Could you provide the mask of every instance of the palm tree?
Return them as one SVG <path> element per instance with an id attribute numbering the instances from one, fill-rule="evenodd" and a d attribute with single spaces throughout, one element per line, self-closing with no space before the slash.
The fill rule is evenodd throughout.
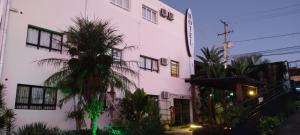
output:
<path id="1" fill-rule="evenodd" d="M 231 61 L 231 68 L 234 76 L 235 75 L 248 75 L 252 70 L 253 72 L 253 66 L 262 64 L 269 63 L 269 60 L 267 59 L 262 59 L 262 55 L 260 54 L 254 54 L 250 55 L 242 56 L 234 58 L 235 59 Z"/>
<path id="2" fill-rule="evenodd" d="M 94 135 L 96 134 L 97 126 L 97 120 L 100 116 L 100 113 L 103 109 L 103 102 L 104 102 L 106 93 L 110 90 L 110 92 L 114 93 L 115 88 L 123 90 L 135 85 L 131 79 L 127 77 L 129 75 L 136 76 L 138 73 L 131 69 L 128 62 L 122 60 L 117 62 L 112 58 L 112 49 L 123 42 L 122 35 L 117 35 L 115 34 L 117 30 L 111 27 L 108 22 L 97 19 L 92 21 L 86 18 L 76 18 L 74 21 L 75 25 L 70 27 L 65 33 L 68 41 L 62 45 L 66 48 L 67 53 L 70 57 L 70 59 L 52 58 L 43 59 L 38 61 L 38 65 L 43 65 L 48 64 L 56 66 L 60 66 L 60 70 L 49 77 L 45 82 L 46 85 L 55 86 L 68 95 L 60 102 L 67 101 L 77 95 L 81 102 L 82 101 L 83 108 L 91 120 L 91 127 Z M 122 50 L 127 49 L 125 46 Z"/>
<path id="3" fill-rule="evenodd" d="M 200 60 L 201 67 L 200 72 L 204 73 L 206 78 L 218 78 L 225 77 L 227 73 L 226 68 L 225 70 L 222 60 L 224 50 L 220 48 L 211 47 L 213 48 L 202 47 L 204 48 L 201 48 L 202 56 L 197 56 L 201 61 Z M 222 95 L 222 91 L 216 90 L 213 88 L 205 88 L 204 87 L 205 91 L 209 91 L 208 94 L 205 98 L 209 98 L 207 99 L 203 99 L 208 101 L 208 110 L 204 110 L 204 111 L 208 111 L 208 118 L 209 124 L 212 124 L 214 119 L 216 121 L 217 116 L 216 113 L 216 107 L 217 103 L 214 103 L 214 99 L 217 99 L 222 98 L 218 95 Z M 214 98 L 211 98 L 210 94 L 211 95 L 215 95 Z"/>
<path id="4" fill-rule="evenodd" d="M 4 86 L 3 84 L 0 84 L 0 133 L 4 131 L 6 132 L 6 135 L 10 135 L 13 127 L 14 126 L 15 118 L 15 114 L 12 109 L 8 109 L 5 104 L 4 100 L 4 96 L 3 92 Z"/>
<path id="5" fill-rule="evenodd" d="M 223 56 L 223 49 L 213 47 L 210 49 L 206 47 L 202 47 L 204 48 L 201 48 L 201 53 L 202 51 L 203 56 L 196 56 L 202 61 L 200 62 L 202 66 L 200 67 L 202 68 L 200 72 L 205 72 L 207 78 L 209 78 L 224 77 L 226 74 L 226 72 L 223 66 L 222 58 Z"/>
<path id="6" fill-rule="evenodd" d="M 5 119 L 4 115 L 5 109 L 4 99 L 2 89 L 3 91 L 3 85 L 0 85 L 0 133 L 1 131 L 1 130 L 5 128 Z"/>

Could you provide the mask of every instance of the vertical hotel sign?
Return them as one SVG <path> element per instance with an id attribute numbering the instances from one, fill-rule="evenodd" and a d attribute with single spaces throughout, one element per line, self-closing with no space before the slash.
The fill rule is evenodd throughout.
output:
<path id="1" fill-rule="evenodd" d="M 186 14 L 186 26 L 185 30 L 186 34 L 186 44 L 187 52 L 189 57 L 194 57 L 194 30 L 193 18 L 191 9 L 189 9 L 191 8 L 187 9 Z"/>

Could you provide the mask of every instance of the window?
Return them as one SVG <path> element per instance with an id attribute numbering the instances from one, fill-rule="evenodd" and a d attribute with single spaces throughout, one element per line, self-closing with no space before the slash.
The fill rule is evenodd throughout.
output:
<path id="1" fill-rule="evenodd" d="M 142 12 L 143 18 L 154 23 L 157 23 L 157 12 L 154 10 L 145 6 L 142 7 Z"/>
<path id="2" fill-rule="evenodd" d="M 122 54 L 121 50 L 117 49 L 112 49 L 112 53 L 113 61 L 116 62 L 121 62 Z"/>
<path id="3" fill-rule="evenodd" d="M 129 10 L 130 8 L 130 0 L 111 0 L 111 3 L 115 5 L 124 9 Z"/>
<path id="4" fill-rule="evenodd" d="M 179 62 L 173 61 L 171 61 L 171 76 L 174 77 L 179 77 Z"/>
<path id="5" fill-rule="evenodd" d="M 155 71 L 157 72 L 159 71 L 158 64 L 159 66 L 158 61 L 157 59 L 156 59 L 144 56 L 140 56 L 140 68 L 147 70 Z"/>
<path id="6" fill-rule="evenodd" d="M 51 51 L 62 51 L 62 35 L 63 34 L 52 31 L 44 29 L 29 25 L 28 28 L 27 33 L 27 37 L 26 42 L 27 46 L 33 46 L 37 48 L 38 49 L 42 48 Z"/>
<path id="7" fill-rule="evenodd" d="M 30 85 L 18 84 L 17 89 L 16 99 L 15 106 L 16 109 L 22 109 L 41 110 L 55 110 L 56 108 L 57 94 L 57 90 L 53 88 L 49 87 L 37 86 Z"/>
<path id="8" fill-rule="evenodd" d="M 107 55 L 112 56 L 113 57 L 113 61 L 116 62 L 121 62 L 122 58 L 122 51 L 120 49 L 112 48 L 113 49 L 109 49 L 109 52 L 108 50 Z"/>

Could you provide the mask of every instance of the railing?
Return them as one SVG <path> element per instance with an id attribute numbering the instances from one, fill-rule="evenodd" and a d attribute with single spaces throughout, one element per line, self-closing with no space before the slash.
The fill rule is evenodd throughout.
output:
<path id="1" fill-rule="evenodd" d="M 252 98 L 245 101 L 234 106 L 240 106 L 246 109 L 246 114 L 247 116 L 241 121 L 246 121 L 254 119 L 258 117 L 264 106 L 268 105 L 270 103 L 274 100 L 275 100 L 280 97 L 288 93 L 290 91 L 285 90 L 284 85 L 281 84 L 281 85 L 276 86 L 272 88 L 268 88 L 270 89 L 268 91 L 266 88 L 264 93 L 260 93 L 260 95 L 255 98 Z M 260 101 L 257 99 L 261 97 L 263 97 L 263 101 L 261 103 L 257 102 Z M 232 108 L 229 108 L 224 111 L 228 111 Z"/>
<path id="2" fill-rule="evenodd" d="M 284 89 L 277 88 L 277 90 L 276 90 L 269 95 L 267 95 L 263 97 L 264 99 L 264 101 L 263 102 L 258 104 L 251 109 L 250 109 L 248 117 L 248 121 L 249 120 L 257 118 L 257 117 L 261 111 L 263 107 L 267 105 L 273 101 L 274 100 L 280 97 L 285 94 L 287 94 L 287 91 L 283 90 Z M 256 100 L 258 100 L 257 97 Z"/>
<path id="3" fill-rule="evenodd" d="M 286 99 L 290 97 L 291 91 L 287 91 L 284 86 L 285 85 L 279 85 L 277 86 L 269 89 L 269 91 L 265 93 L 263 93 L 258 97 L 256 98 L 251 99 L 240 104 L 239 105 L 244 107 L 246 108 L 245 115 L 247 116 L 242 118 L 244 119 L 240 119 L 240 124 L 238 124 L 238 126 L 234 128 L 230 134 L 231 135 L 242 135 L 240 134 L 247 135 L 255 135 L 259 134 L 257 127 L 258 121 L 261 116 L 265 116 L 266 115 L 280 113 L 280 111 L 283 111 L 283 107 L 281 103 L 286 103 Z M 263 102 L 259 103 L 258 100 L 259 97 L 263 97 L 264 98 Z"/>

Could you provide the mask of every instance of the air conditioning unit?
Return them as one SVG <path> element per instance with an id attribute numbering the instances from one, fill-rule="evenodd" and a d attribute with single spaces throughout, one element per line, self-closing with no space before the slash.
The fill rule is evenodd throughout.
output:
<path id="1" fill-rule="evenodd" d="M 170 93 L 166 91 L 163 91 L 161 94 L 161 98 L 164 99 L 169 99 L 170 95 Z"/>
<path id="2" fill-rule="evenodd" d="M 168 64 L 168 59 L 166 58 L 162 58 L 161 57 L 160 62 L 162 66 L 167 66 Z"/>
<path id="3" fill-rule="evenodd" d="M 160 15 L 165 18 L 166 17 L 168 16 L 167 10 L 162 8 L 160 12 Z"/>
<path id="4" fill-rule="evenodd" d="M 175 20 L 174 19 L 174 14 L 170 12 L 168 12 L 168 14 L 167 19 L 171 21 Z"/>

